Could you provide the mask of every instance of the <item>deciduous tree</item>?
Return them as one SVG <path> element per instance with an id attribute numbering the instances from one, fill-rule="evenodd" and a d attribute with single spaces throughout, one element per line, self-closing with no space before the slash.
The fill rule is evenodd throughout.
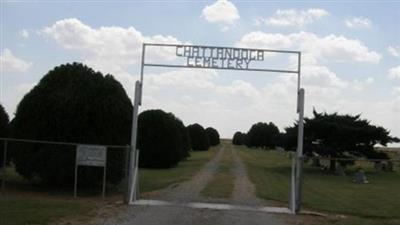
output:
<path id="1" fill-rule="evenodd" d="M 390 132 L 383 127 L 370 124 L 370 120 L 362 119 L 360 115 L 341 115 L 337 113 L 327 114 L 329 113 L 319 113 L 313 110 L 313 118 L 305 118 L 304 125 L 304 150 L 306 155 L 315 152 L 322 156 L 343 158 L 356 157 L 362 157 L 384 159 L 388 158 L 387 154 L 375 151 L 374 146 L 378 144 L 385 146 L 389 143 L 394 142 L 399 142 L 398 138 L 389 135 Z M 286 128 L 285 148 L 289 150 L 295 150 L 297 141 L 297 122 L 291 127 Z M 331 171 L 335 169 L 336 161 L 332 159 L 330 166 Z"/>

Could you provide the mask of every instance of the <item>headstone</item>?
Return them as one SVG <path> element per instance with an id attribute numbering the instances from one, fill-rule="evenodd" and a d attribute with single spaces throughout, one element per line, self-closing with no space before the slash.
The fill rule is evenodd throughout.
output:
<path id="1" fill-rule="evenodd" d="M 339 165 L 336 166 L 335 174 L 339 176 L 346 176 L 344 169 L 344 168 L 343 166 L 339 164 Z"/>
<path id="2" fill-rule="evenodd" d="M 374 167 L 375 169 L 380 171 L 381 169 L 382 171 L 383 164 L 382 166 L 382 162 L 379 161 L 374 163 Z"/>
<path id="3" fill-rule="evenodd" d="M 384 169 L 384 171 L 389 172 L 393 172 L 394 170 L 393 162 L 389 161 L 388 162 L 387 160 L 386 165 Z"/>
<path id="4" fill-rule="evenodd" d="M 369 182 L 366 177 L 365 174 L 365 173 L 362 169 L 358 169 L 356 173 L 355 172 L 355 177 L 354 181 L 355 183 L 364 184 L 369 183 Z"/>
<path id="5" fill-rule="evenodd" d="M 312 166 L 315 167 L 321 167 L 320 159 L 318 158 L 312 158 Z"/>

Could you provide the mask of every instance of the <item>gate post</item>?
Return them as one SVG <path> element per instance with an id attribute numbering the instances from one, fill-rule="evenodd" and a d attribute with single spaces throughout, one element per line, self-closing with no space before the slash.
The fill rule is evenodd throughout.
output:
<path id="1" fill-rule="evenodd" d="M 131 145 L 129 157 L 129 161 L 128 182 L 128 193 L 127 197 L 130 198 L 125 201 L 129 204 L 136 200 L 136 196 L 137 196 L 135 192 L 137 181 L 137 174 L 134 172 L 136 171 L 138 166 L 136 160 L 137 151 L 136 148 L 137 135 L 138 117 L 138 113 L 139 107 L 141 100 L 141 83 L 138 81 L 136 81 L 135 86 L 135 96 L 133 110 L 132 126 L 131 141 Z"/>
<path id="2" fill-rule="evenodd" d="M 302 180 L 303 158 L 303 152 L 304 130 L 304 102 L 305 92 L 303 88 L 301 88 L 298 93 L 298 115 L 299 113 L 298 130 L 297 150 L 293 161 L 292 178 L 291 201 L 291 205 L 290 203 L 292 213 L 299 213 L 301 206 L 301 192 Z"/>

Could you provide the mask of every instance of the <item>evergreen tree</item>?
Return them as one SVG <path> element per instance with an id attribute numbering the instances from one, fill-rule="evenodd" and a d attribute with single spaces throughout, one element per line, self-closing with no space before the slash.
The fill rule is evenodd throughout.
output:
<path id="1" fill-rule="evenodd" d="M 24 96 L 17 108 L 15 117 L 12 122 L 12 137 L 26 139 L 106 145 L 126 145 L 130 143 L 132 110 L 132 104 L 121 84 L 110 75 L 105 75 L 79 63 L 59 65 L 48 72 L 32 90 Z M 56 185 L 72 185 L 74 180 L 75 154 L 75 147 L 69 146 L 41 144 L 20 144 L 14 144 L 12 150 L 17 172 L 27 178 L 37 176 L 44 182 Z M 107 182 L 118 183 L 124 175 L 125 152 L 121 149 L 108 149 L 107 156 Z M 80 167 L 79 172 L 80 186 L 101 183 L 103 170 L 95 167 Z"/>
<path id="2" fill-rule="evenodd" d="M 160 168 L 168 168 L 177 165 L 179 161 L 185 158 L 189 155 L 189 141 L 187 132 L 182 122 L 171 113 L 167 113 L 161 110 L 148 110 L 140 113 L 138 120 L 138 148 L 140 151 L 139 163 L 141 167 Z"/>
<path id="3" fill-rule="evenodd" d="M 196 124 L 189 125 L 187 128 L 188 129 L 191 142 L 192 148 L 194 151 L 206 151 L 209 149 L 210 145 L 208 137 L 203 127 L 200 125 L 196 123 Z"/>
<path id="4" fill-rule="evenodd" d="M 232 140 L 232 144 L 237 145 L 244 145 L 245 143 L 246 134 L 238 131 L 238 132 L 235 133 Z"/>
<path id="5" fill-rule="evenodd" d="M 211 127 L 209 127 L 205 129 L 207 135 L 211 146 L 215 146 L 219 144 L 220 142 L 220 138 L 219 134 L 217 130 Z"/>

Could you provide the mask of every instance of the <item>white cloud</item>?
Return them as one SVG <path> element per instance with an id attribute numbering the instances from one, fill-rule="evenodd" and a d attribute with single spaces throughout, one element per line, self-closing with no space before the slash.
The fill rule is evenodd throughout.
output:
<path id="1" fill-rule="evenodd" d="M 211 23 L 215 23 L 221 25 L 222 32 L 223 31 L 227 31 L 229 28 L 231 26 L 240 18 L 239 13 L 237 9 L 233 3 L 227 0 L 218 0 L 212 4 L 205 7 L 202 11 L 202 13 L 201 17 L 205 19 L 207 21 Z"/>
<path id="2" fill-rule="evenodd" d="M 35 83 L 20 83 L 15 86 L 11 87 L 3 87 L 9 90 L 4 93 L 4 99 L 2 99 L 4 104 L 4 106 L 8 112 L 8 114 L 11 120 L 14 116 L 14 113 L 16 109 L 18 102 L 20 102 L 25 95 L 37 84 Z"/>
<path id="3" fill-rule="evenodd" d="M 292 33 L 287 35 L 278 33 L 267 33 L 259 31 L 251 32 L 243 36 L 237 44 L 238 46 L 247 47 L 267 48 L 272 49 L 288 49 L 299 50 L 306 53 L 310 53 L 319 60 L 337 61 L 338 62 L 353 61 L 377 63 L 381 60 L 381 55 L 374 51 L 370 51 L 359 39 L 349 39 L 343 36 L 339 36 L 332 34 L 322 37 L 320 37 L 313 33 L 306 32 Z"/>
<path id="4" fill-rule="evenodd" d="M 345 20 L 345 25 L 350 28 L 371 28 L 372 24 L 372 23 L 368 18 L 360 17 L 353 17 L 353 18 Z"/>
<path id="5" fill-rule="evenodd" d="M 248 47 L 272 49 L 281 49 L 285 50 L 289 49 L 302 51 L 302 81 L 305 85 L 341 88 L 348 87 L 348 82 L 343 80 L 326 66 L 321 63 L 326 62 L 350 62 L 354 61 L 378 63 L 381 57 L 378 53 L 371 51 L 360 41 L 355 39 L 351 39 L 341 36 L 337 36 L 332 34 L 324 37 L 320 37 L 313 33 L 303 32 L 288 34 L 288 35 L 277 33 L 266 33 L 259 31 L 245 34 L 237 44 L 237 46 L 244 47 Z M 290 66 L 293 70 L 297 65 L 297 57 L 290 57 Z M 296 77 L 287 77 L 293 81 L 295 83 Z"/>
<path id="6" fill-rule="evenodd" d="M 398 87 L 394 87 L 392 92 L 396 97 L 400 99 L 400 86 Z"/>
<path id="7" fill-rule="evenodd" d="M 331 34 L 323 37 L 318 36 L 313 33 L 302 32 L 289 34 L 271 33 L 266 33 L 259 31 L 245 34 L 237 44 L 237 46 L 246 47 L 264 48 L 269 49 L 298 50 L 302 51 L 302 85 L 307 89 L 308 95 L 312 96 L 310 103 L 319 106 L 323 105 L 329 108 L 329 102 L 334 102 L 338 95 L 343 92 L 346 87 L 350 86 L 357 91 L 365 88 L 373 81 L 372 77 L 362 81 L 354 81 L 352 82 L 344 80 L 324 64 L 326 62 L 363 62 L 378 63 L 381 57 L 379 54 L 368 49 L 361 41 Z M 297 81 L 296 76 L 283 76 L 280 81 L 288 85 L 295 86 Z M 289 67 L 294 70 L 297 66 L 297 56 L 289 57 Z"/>
<path id="8" fill-rule="evenodd" d="M 1 67 L 0 71 L 5 72 L 14 72 L 21 73 L 25 72 L 31 67 L 32 63 L 30 62 L 25 61 L 15 56 L 14 55 L 11 50 L 7 49 L 5 49 L 1 52 L 0 57 L 0 61 Z"/>
<path id="9" fill-rule="evenodd" d="M 19 36 L 25 39 L 28 39 L 29 38 L 29 34 L 28 30 L 24 29 L 19 32 Z"/>
<path id="10" fill-rule="evenodd" d="M 79 20 L 75 18 L 70 18 L 57 21 L 52 25 L 41 30 L 41 34 L 56 41 L 62 48 L 79 52 L 85 59 L 85 63 L 98 69 L 108 72 L 119 73 L 123 73 L 128 66 L 138 63 L 141 57 L 142 43 L 146 42 L 151 43 L 181 43 L 179 40 L 171 36 L 156 35 L 152 36 L 145 36 L 133 27 L 126 28 L 113 26 L 105 27 L 93 28 L 83 23 Z M 146 54 L 151 56 L 151 58 L 166 60 L 171 60 L 175 58 L 173 49 L 162 48 L 152 49 L 148 48 Z"/>
<path id="11" fill-rule="evenodd" d="M 362 91 L 364 90 L 369 86 L 375 82 L 374 78 L 370 77 L 366 78 L 365 80 L 361 80 L 355 79 L 352 84 L 353 89 L 357 91 Z"/>
<path id="12" fill-rule="evenodd" d="M 168 87 L 175 89 L 195 89 L 193 88 L 202 89 L 213 89 L 215 86 L 213 82 L 212 82 L 218 75 L 215 70 L 207 70 L 201 71 L 203 70 L 180 69 L 182 70 L 171 71 L 162 73 L 152 74 L 146 74 L 146 83 L 149 83 L 148 88 L 156 90 L 161 86 Z"/>
<path id="13" fill-rule="evenodd" d="M 265 33 L 261 31 L 254 31 L 243 36 L 239 42 L 238 41 L 237 46 L 241 47 L 258 48 L 289 48 L 293 46 L 293 43 L 290 36 L 278 33 Z"/>
<path id="14" fill-rule="evenodd" d="M 400 66 L 396 66 L 398 67 L 394 67 L 390 69 L 389 68 L 388 74 L 389 78 L 394 79 L 396 79 L 394 78 L 400 79 Z"/>
<path id="15" fill-rule="evenodd" d="M 205 126 L 212 126 L 218 129 L 223 137 L 231 137 L 236 130 L 247 131 L 253 123 L 261 121 L 272 121 L 282 128 L 293 123 L 296 118 L 296 79 L 292 76 L 281 76 L 267 83 L 261 83 L 250 76 L 244 76 L 245 80 L 237 79 L 231 81 L 221 80 L 222 71 L 185 69 L 182 70 L 169 70 L 161 73 L 154 71 L 145 75 L 142 110 L 154 108 L 160 108 L 166 111 L 173 112 L 187 124 L 197 122 Z M 365 118 L 376 119 L 378 124 L 382 121 L 382 125 L 391 124 L 389 119 L 393 111 L 393 102 L 388 102 L 372 106 L 368 103 L 360 103 L 348 100 L 355 88 L 346 88 L 353 87 L 355 82 L 343 80 L 323 63 L 333 61 L 353 61 L 377 63 L 380 59 L 380 55 L 368 49 L 361 41 L 336 35 L 320 36 L 312 33 L 302 32 L 290 34 L 274 34 L 259 32 L 253 32 L 244 36 L 236 45 L 261 48 L 281 48 L 299 50 L 303 51 L 302 58 L 302 83 L 306 90 L 306 115 L 310 115 L 313 105 L 319 110 L 338 110 L 342 113 L 356 113 L 365 112 Z M 53 40 L 64 49 L 74 50 L 99 70 L 112 73 L 121 82 L 128 93 L 132 93 L 133 83 L 138 76 L 129 73 L 129 65 L 137 65 L 140 58 L 141 46 L 142 41 L 158 41 L 162 42 L 179 41 L 175 38 L 162 35 L 147 37 L 134 28 L 108 27 L 93 28 L 75 19 L 68 19 L 59 21 L 42 30 L 43 34 Z M 168 51 L 154 53 L 156 57 L 168 60 L 170 56 Z M 366 79 L 358 82 L 368 83 L 373 81 Z M 377 110 L 383 105 L 389 110 Z M 389 127 L 398 133 L 400 129 Z"/>
<path id="16" fill-rule="evenodd" d="M 280 129 L 293 123 L 297 116 L 295 112 L 296 104 L 296 82 L 286 76 L 280 76 L 270 82 L 263 84 L 259 87 L 255 87 L 251 78 L 237 79 L 227 83 L 218 83 L 219 78 L 224 75 L 212 70 L 194 70 L 187 69 L 146 75 L 143 105 L 143 109 L 160 108 L 170 112 L 173 112 L 187 124 L 198 122 L 204 126 L 212 126 L 218 129 L 223 137 L 231 137 L 235 131 L 247 131 L 253 123 L 261 121 L 271 121 L 277 124 Z M 379 124 L 391 129 L 394 135 L 399 134 L 400 127 L 392 123 L 396 116 L 396 112 L 400 112 L 394 101 L 377 102 L 373 104 L 367 101 L 350 99 L 348 97 L 354 89 L 342 88 L 317 82 L 313 83 L 305 81 L 303 86 L 306 91 L 306 116 L 310 116 L 314 106 L 317 110 L 322 111 L 357 114 L 362 113 L 363 118 L 367 118 L 375 124 Z M 367 78 L 360 81 L 364 84 L 369 85 L 374 82 L 373 78 Z M 304 77 L 308 73 L 304 72 Z M 379 110 L 383 108 L 388 110 Z"/>
<path id="17" fill-rule="evenodd" d="M 390 54 L 395 57 L 400 58 L 400 46 L 389 46 L 387 49 Z"/>
<path id="18" fill-rule="evenodd" d="M 302 27 L 307 24 L 313 23 L 315 21 L 330 14 L 326 10 L 317 8 L 311 8 L 307 10 L 286 9 L 284 10 L 277 10 L 273 16 L 265 19 L 261 18 L 256 19 L 256 24 L 262 22 L 270 26 L 281 26 L 286 27 L 291 26 L 298 27 Z"/>

